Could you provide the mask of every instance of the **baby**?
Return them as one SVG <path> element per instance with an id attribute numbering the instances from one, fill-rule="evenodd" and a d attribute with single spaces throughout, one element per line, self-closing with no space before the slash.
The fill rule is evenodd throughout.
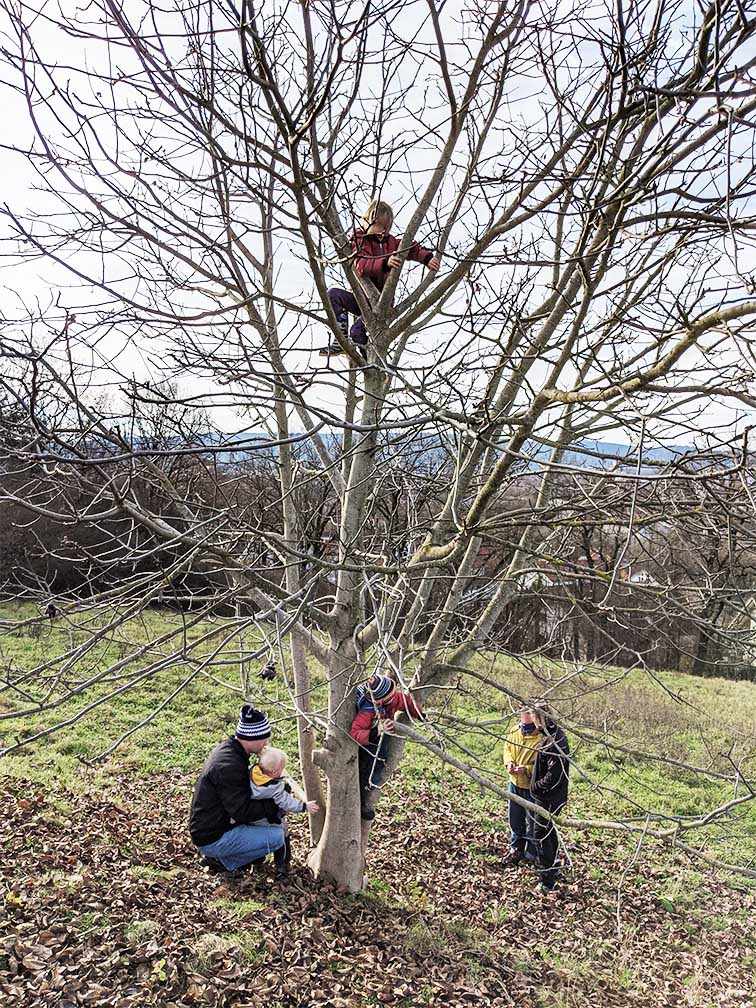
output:
<path id="1" fill-rule="evenodd" d="M 288 876 L 291 856 L 291 848 L 286 816 L 289 812 L 299 813 L 308 812 L 315 815 L 320 809 L 316 802 L 297 797 L 293 792 L 294 785 L 284 775 L 287 760 L 287 756 L 282 750 L 267 746 L 260 752 L 257 763 L 253 768 L 251 774 L 251 795 L 254 800 L 271 799 L 277 807 L 284 832 L 284 845 L 274 852 L 275 879 L 282 880 Z"/>

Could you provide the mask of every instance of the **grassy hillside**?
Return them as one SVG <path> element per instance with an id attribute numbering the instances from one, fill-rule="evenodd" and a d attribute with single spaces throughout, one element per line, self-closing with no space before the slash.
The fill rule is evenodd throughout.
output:
<path id="1" fill-rule="evenodd" d="M 15 1004 L 214 1005 L 430 1005 L 531 1003 L 546 1008 L 589 1005 L 749 1005 L 756 989 L 756 898 L 750 879 L 720 872 L 649 840 L 584 830 L 565 835 L 571 864 L 558 897 L 543 906 L 527 869 L 503 870 L 507 816 L 501 802 L 422 749 L 410 747 L 400 774 L 387 788 L 373 832 L 367 892 L 352 898 L 314 881 L 303 868 L 278 890 L 265 871 L 230 889 L 201 874 L 184 827 L 194 773 L 211 747 L 233 726 L 238 701 L 235 644 L 207 620 L 191 627 L 157 611 L 125 622 L 117 634 L 102 634 L 107 612 L 78 623 L 34 621 L 32 609 L 2 608 L 1 662 L 13 679 L 67 647 L 77 658 L 22 683 L 25 696 L 4 691 L 0 711 L 29 710 L 2 741 L 31 736 L 63 721 L 62 730 L 4 758 L 0 784 L 10 813 L 3 827 L 5 928 L 0 988 Z M 607 750 L 604 739 L 692 766 L 753 774 L 756 685 L 594 668 L 576 675 L 552 662 L 529 668 L 514 660 L 483 656 L 475 671 L 527 696 L 551 689 L 576 726 L 571 738 L 577 761 L 568 810 L 575 817 L 646 816 L 646 809 L 668 816 L 697 816 L 733 797 L 732 786 L 671 764 Z M 431 718 L 439 739 L 454 739 L 502 783 L 499 717 L 509 709 L 506 697 L 490 685 L 470 681 Z M 154 642 L 173 631 L 186 643 L 204 639 L 205 667 L 186 660 L 91 708 L 109 692 L 126 684 L 135 669 L 125 666 L 118 681 L 99 685 L 41 715 L 32 708 L 145 645 L 139 668 L 170 649 Z M 694 837 L 707 853 L 743 864 L 756 860 L 756 817 L 750 804 L 723 828 L 714 824 Z M 261 684 L 255 700 L 271 712 L 277 741 L 294 756 L 297 744 L 283 708 L 287 688 L 281 677 L 273 684 Z M 147 718 L 102 766 L 85 764 Z M 303 864 L 307 840 L 301 819 L 294 823 L 296 857 Z M 187 687 L 163 710 L 159 705 L 194 673 Z"/>

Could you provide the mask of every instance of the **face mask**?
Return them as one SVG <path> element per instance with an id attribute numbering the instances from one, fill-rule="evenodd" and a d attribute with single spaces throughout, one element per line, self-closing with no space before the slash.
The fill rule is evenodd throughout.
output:
<path id="1" fill-rule="evenodd" d="M 530 723 L 526 724 L 521 722 L 519 726 L 523 734 L 530 734 L 536 731 L 536 727 L 535 723 Z"/>

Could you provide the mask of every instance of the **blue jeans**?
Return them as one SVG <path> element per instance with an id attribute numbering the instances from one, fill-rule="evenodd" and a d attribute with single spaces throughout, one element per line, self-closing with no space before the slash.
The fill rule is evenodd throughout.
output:
<path id="1" fill-rule="evenodd" d="M 515 802 L 509 801 L 509 810 L 510 843 L 513 850 L 525 855 L 530 860 L 536 861 L 537 856 L 537 850 L 534 838 L 534 815 Z M 521 788 L 517 786 L 510 780 L 508 789 L 510 793 L 514 794 L 524 799 L 532 801 L 531 793 L 528 788 Z"/>
<path id="2" fill-rule="evenodd" d="M 238 825 L 227 831 L 217 841 L 197 848 L 204 857 L 218 858 L 227 870 L 235 870 L 271 853 L 284 845 L 284 831 L 282 825 L 272 825 L 266 823 Z"/>

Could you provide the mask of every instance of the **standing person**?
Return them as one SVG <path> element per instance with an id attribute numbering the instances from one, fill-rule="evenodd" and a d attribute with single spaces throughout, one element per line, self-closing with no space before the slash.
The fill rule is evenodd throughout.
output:
<path id="1" fill-rule="evenodd" d="M 402 260 L 398 253 L 402 241 L 389 233 L 394 219 L 393 209 L 388 203 L 376 199 L 371 202 L 362 218 L 363 228 L 355 230 L 350 244 L 355 257 L 354 270 L 362 281 L 371 281 L 379 291 L 383 288 L 389 270 L 401 268 Z M 367 334 L 359 305 L 352 292 L 341 288 L 330 288 L 327 293 L 343 336 L 348 336 L 357 347 L 364 348 L 367 344 Z M 422 263 L 434 273 L 438 271 L 441 263 L 433 250 L 422 247 L 414 241 L 407 252 L 407 259 Z M 332 340 L 329 345 L 318 352 L 324 356 L 338 355 L 345 352 L 338 342 Z M 355 321 L 349 329 L 348 318 L 350 314 L 355 316 Z"/>
<path id="2" fill-rule="evenodd" d="M 531 713 L 538 727 L 538 747 L 531 780 L 530 789 L 533 800 L 552 815 L 558 815 L 566 804 L 568 791 L 569 749 L 567 738 L 564 732 L 551 717 L 547 707 L 541 706 L 532 708 Z M 535 841 L 537 846 L 540 889 L 544 895 L 554 891 L 560 868 L 559 853 L 559 833 L 554 823 L 536 813 L 533 820 Z"/>
<path id="3" fill-rule="evenodd" d="M 284 846 L 284 832 L 278 821 L 277 805 L 271 799 L 260 800 L 252 797 L 250 791 L 250 754 L 260 752 L 270 740 L 271 730 L 267 716 L 250 705 L 241 707 L 236 733 L 223 741 L 212 751 L 202 768 L 194 788 L 189 823 L 190 837 L 210 869 L 231 871 L 244 866 Z"/>
<path id="4" fill-rule="evenodd" d="M 275 804 L 284 835 L 284 845 L 274 852 L 275 880 L 285 880 L 288 876 L 291 857 L 291 844 L 286 816 L 288 812 L 316 814 L 319 810 L 318 803 L 295 796 L 292 784 L 284 776 L 287 759 L 286 753 L 279 749 L 267 746 L 260 754 L 256 765 L 252 768 L 250 790 L 253 799 L 272 800 Z"/>
<path id="5" fill-rule="evenodd" d="M 529 801 L 533 801 L 530 789 L 531 776 L 539 745 L 538 726 L 530 708 L 526 707 L 520 710 L 518 723 L 510 731 L 506 738 L 504 757 L 509 779 L 508 789 L 510 793 Z M 524 860 L 534 864 L 537 858 L 537 851 L 533 833 L 533 814 L 514 801 L 510 801 L 508 811 L 510 834 L 510 851 L 505 863 L 509 865 L 518 865 Z"/>
<path id="6" fill-rule="evenodd" d="M 369 680 L 357 687 L 357 711 L 350 729 L 351 736 L 359 746 L 359 771 L 361 814 L 362 820 L 372 820 L 376 814 L 371 804 L 374 792 L 380 785 L 388 751 L 388 737 L 393 731 L 395 717 L 403 711 L 411 717 L 423 718 L 422 707 L 407 693 L 398 692 L 394 681 L 388 676 L 375 674 Z"/>

